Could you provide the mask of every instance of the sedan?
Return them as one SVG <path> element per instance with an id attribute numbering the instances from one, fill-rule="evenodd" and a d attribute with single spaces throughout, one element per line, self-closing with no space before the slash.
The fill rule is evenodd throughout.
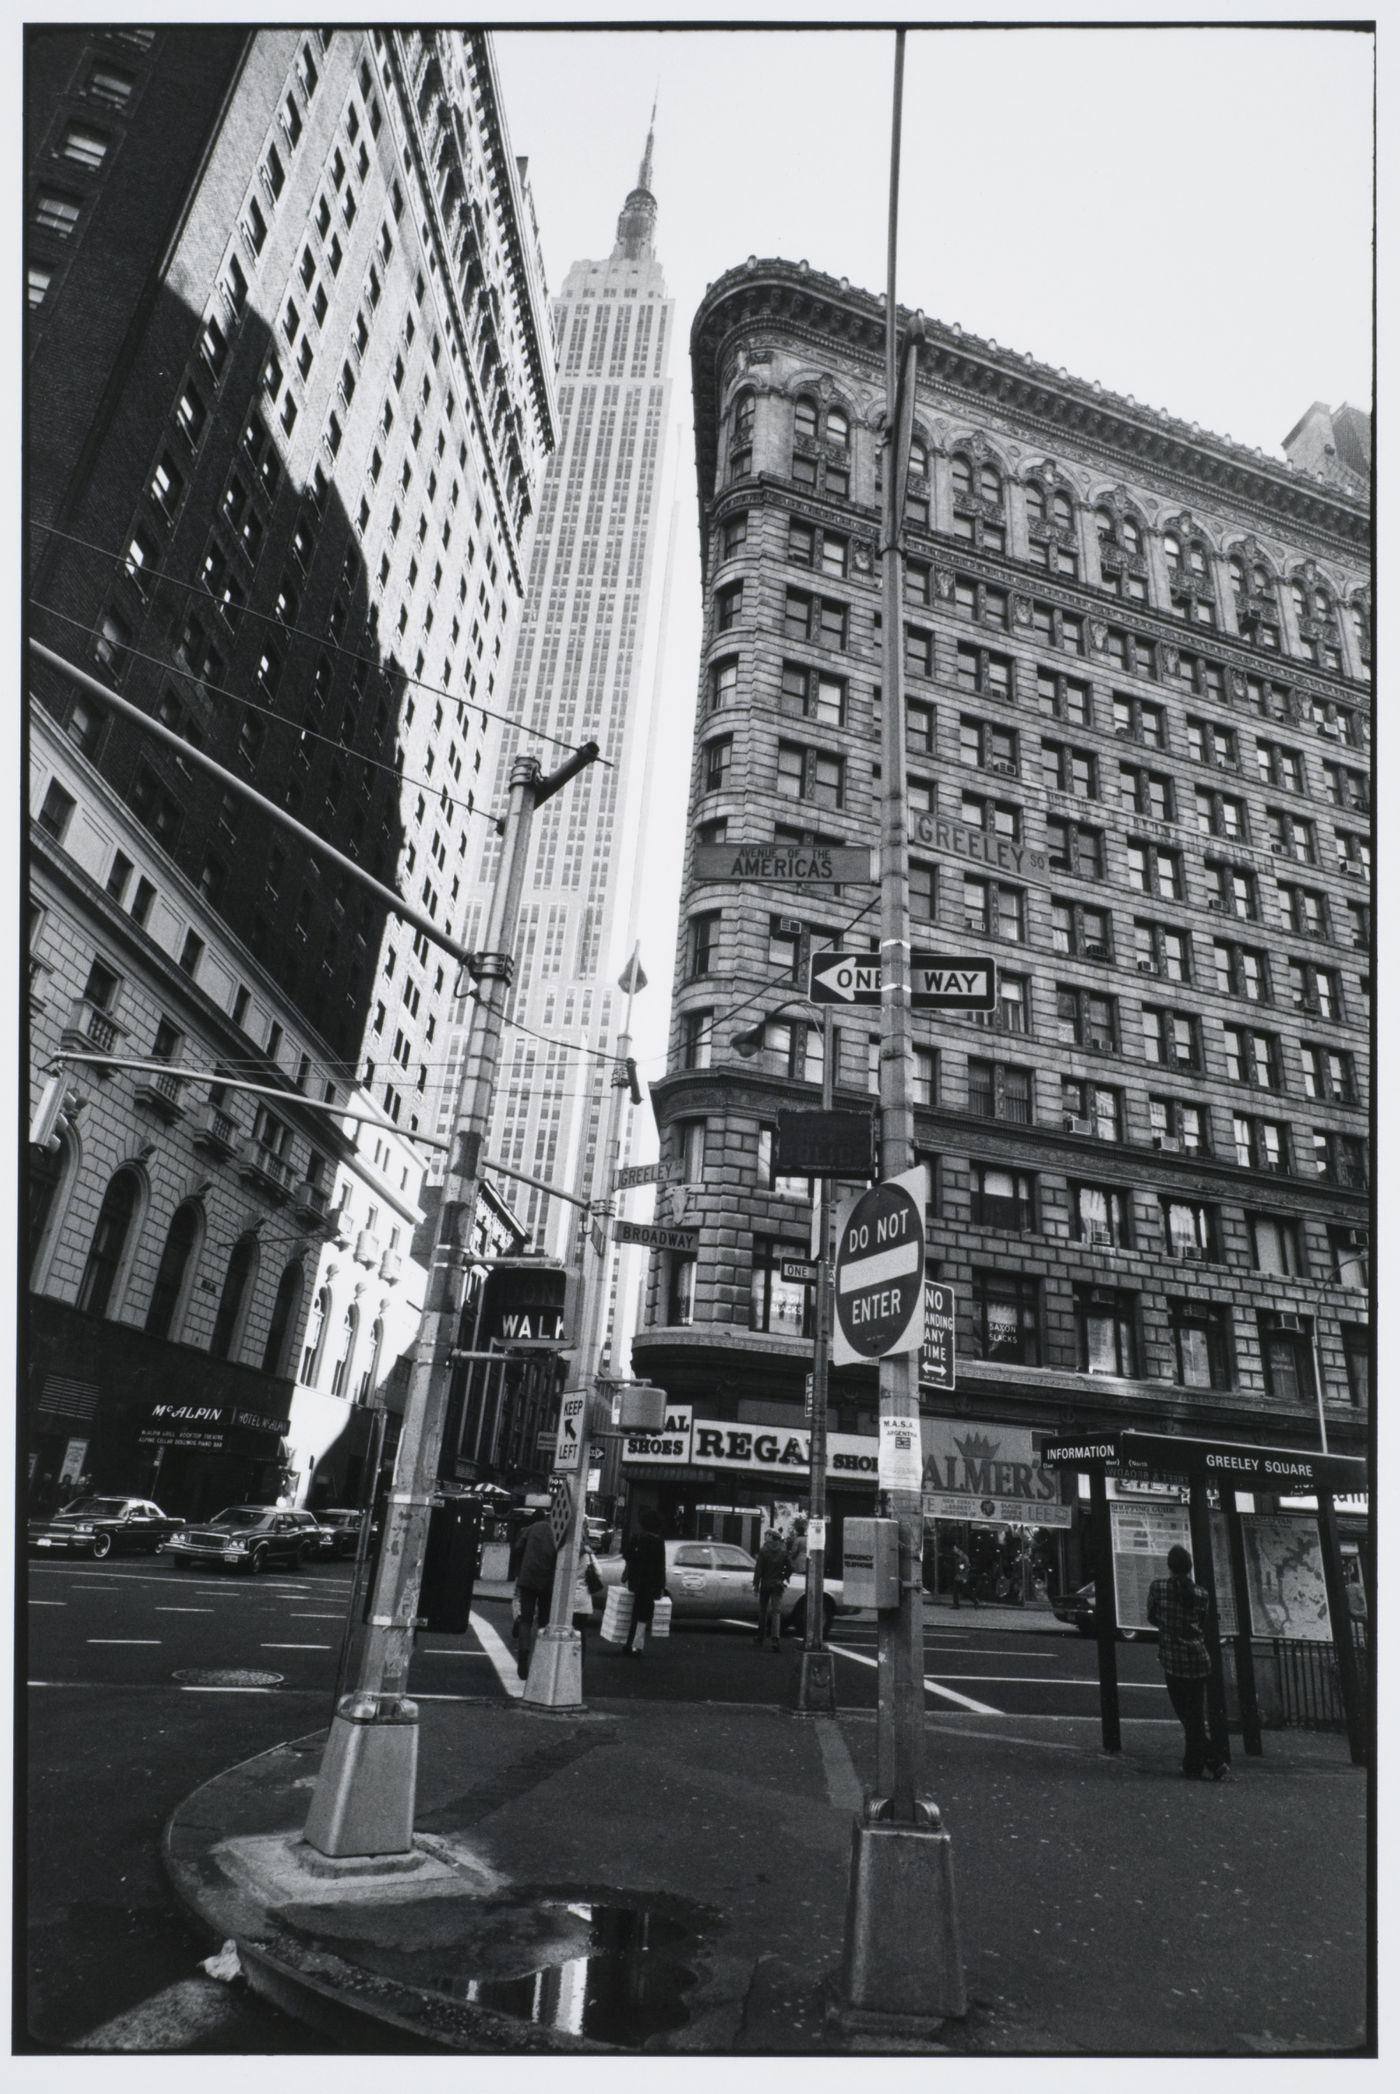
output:
<path id="1" fill-rule="evenodd" d="M 182 1526 L 161 1545 L 161 1553 L 168 1555 L 175 1569 L 200 1563 L 219 1564 L 255 1575 L 279 1565 L 298 1568 L 319 1545 L 308 1537 L 303 1518 L 291 1512 L 263 1506 L 240 1505 L 228 1507 L 207 1522 Z"/>
<path id="2" fill-rule="evenodd" d="M 353 1557 L 357 1551 L 360 1532 L 365 1516 L 362 1510 L 347 1508 L 320 1508 L 316 1515 L 317 1522 L 325 1535 L 329 1537 L 329 1553 L 335 1557 Z"/>
<path id="3" fill-rule="evenodd" d="M 673 1604 L 674 1622 L 737 1620 L 757 1626 L 759 1615 L 758 1594 L 754 1587 L 755 1557 L 738 1545 L 713 1541 L 666 1541 L 667 1588 Z M 795 1572 L 782 1593 L 781 1618 L 784 1630 L 804 1635 L 806 1622 L 806 1577 Z M 859 1611 L 844 1601 L 840 1580 L 824 1580 L 822 1608 L 822 1634 L 825 1639 L 837 1614 Z M 597 1570 L 606 1585 L 619 1584 L 625 1569 L 621 1555 L 597 1559 Z"/>
<path id="4" fill-rule="evenodd" d="M 126 1496 L 87 1496 L 71 1502 L 47 1522 L 31 1524 L 28 1535 L 28 1547 L 37 1552 L 92 1557 L 101 1561 L 114 1552 L 155 1554 L 163 1541 L 181 1524 L 177 1518 L 167 1515 L 153 1502 Z"/>
<path id="5" fill-rule="evenodd" d="M 1096 1635 L 1095 1581 L 1090 1581 L 1073 1592 L 1051 1600 L 1051 1610 L 1057 1619 L 1075 1627 L 1081 1636 L 1088 1638 Z M 1150 1638 L 1156 1633 L 1149 1629 L 1127 1629 L 1120 1627 L 1115 1631 L 1119 1640 L 1134 1641 L 1139 1637 Z"/>

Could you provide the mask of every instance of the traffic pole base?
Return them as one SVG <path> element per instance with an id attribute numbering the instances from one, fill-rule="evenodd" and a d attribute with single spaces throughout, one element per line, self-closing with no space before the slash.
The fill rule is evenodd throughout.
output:
<path id="1" fill-rule="evenodd" d="M 582 1711 L 585 1707 L 582 1690 L 582 1637 L 574 1628 L 546 1627 L 539 1632 L 532 1653 L 528 1676 L 521 1699 L 522 1705 L 541 1709 Z"/>
<path id="2" fill-rule="evenodd" d="M 412 1854 L 415 1809 L 418 1726 L 416 1705 L 396 1697 L 376 1706 L 369 1697 L 349 1697 L 333 1717 L 303 1836 L 307 1846 L 332 1859 Z"/>
<path id="3" fill-rule="evenodd" d="M 874 2034 L 883 2029 L 893 2040 L 933 2034 L 947 2020 L 965 2017 L 967 2008 L 949 1836 L 937 1825 L 858 1821 L 854 1823 L 843 1963 L 832 2019 L 849 2034 Z"/>
<path id="4" fill-rule="evenodd" d="M 802 1714 L 834 1716 L 836 1712 L 833 1659 L 828 1649 L 802 1650 L 793 1711 Z"/>

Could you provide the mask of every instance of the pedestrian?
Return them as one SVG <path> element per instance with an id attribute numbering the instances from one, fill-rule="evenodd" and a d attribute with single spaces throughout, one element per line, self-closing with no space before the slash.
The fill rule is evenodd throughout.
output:
<path id="1" fill-rule="evenodd" d="M 955 1545 L 952 1552 L 953 1575 L 952 1588 L 953 1607 L 959 1609 L 963 1597 L 969 1598 L 975 1609 L 980 1606 L 973 1585 L 971 1565 L 967 1553 L 959 1546 Z"/>
<path id="2" fill-rule="evenodd" d="M 1206 1694 L 1211 1662 L 1203 1633 L 1211 1596 L 1192 1579 L 1192 1557 L 1179 1543 L 1168 1550 L 1168 1577 L 1152 1581 L 1148 1594 L 1147 1618 L 1158 1630 L 1158 1652 L 1171 1705 L 1183 1727 L 1185 1746 L 1181 1772 L 1185 1778 L 1196 1780 L 1207 1774 L 1217 1781 L 1229 1774 L 1228 1760 L 1213 1745 L 1207 1727 Z"/>
<path id="3" fill-rule="evenodd" d="M 778 1530 L 771 1529 L 765 1536 L 755 1565 L 753 1583 L 759 1602 L 759 1626 L 756 1640 L 760 1646 L 768 1639 L 772 1650 L 780 1649 L 781 1609 L 782 1596 L 790 1575 L 790 1566 L 785 1541 Z"/>
<path id="4" fill-rule="evenodd" d="M 547 1513 L 541 1508 L 525 1531 L 519 1557 L 515 1588 L 520 1608 L 518 1624 L 517 1673 L 522 1680 L 527 1678 L 536 1630 L 548 1625 L 557 1547 Z"/>
<path id="5" fill-rule="evenodd" d="M 655 1602 L 666 1593 L 666 1560 L 660 1520 L 655 1511 L 648 1509 L 640 1514 L 639 1529 L 625 1545 L 623 1583 L 633 1596 L 632 1616 L 623 1650 L 624 1654 L 640 1656 L 645 1646 L 647 1631 L 653 1620 Z"/>

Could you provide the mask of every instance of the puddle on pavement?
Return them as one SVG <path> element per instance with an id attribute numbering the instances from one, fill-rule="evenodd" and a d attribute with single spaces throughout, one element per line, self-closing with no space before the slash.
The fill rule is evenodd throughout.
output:
<path id="1" fill-rule="evenodd" d="M 685 2025 L 690 2015 L 686 1998 L 698 1976 L 688 1959 L 698 1953 L 698 1930 L 668 1913 L 634 1903 L 559 1897 L 551 1900 L 455 1899 L 416 1900 L 394 1912 L 393 1942 L 383 1940 L 383 1915 L 362 1934 L 355 1913 L 307 1905 L 282 1908 L 278 1917 L 380 1975 L 448 1998 L 510 2015 L 549 2030 L 631 2048 Z"/>

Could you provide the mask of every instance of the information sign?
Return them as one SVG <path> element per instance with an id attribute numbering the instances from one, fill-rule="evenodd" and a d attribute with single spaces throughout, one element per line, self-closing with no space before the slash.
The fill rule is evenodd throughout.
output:
<path id="1" fill-rule="evenodd" d="M 923 1333 L 923 1293 L 925 1258 L 924 1215 L 928 1190 L 928 1167 L 923 1166 L 881 1183 L 847 1203 L 838 1217 L 835 1271 L 835 1312 L 831 1357 L 838 1366 L 919 1349 Z"/>
<path id="2" fill-rule="evenodd" d="M 919 1377 L 921 1385 L 952 1391 L 956 1386 L 956 1293 L 950 1285 L 926 1281 L 924 1288 L 924 1316 Z"/>

